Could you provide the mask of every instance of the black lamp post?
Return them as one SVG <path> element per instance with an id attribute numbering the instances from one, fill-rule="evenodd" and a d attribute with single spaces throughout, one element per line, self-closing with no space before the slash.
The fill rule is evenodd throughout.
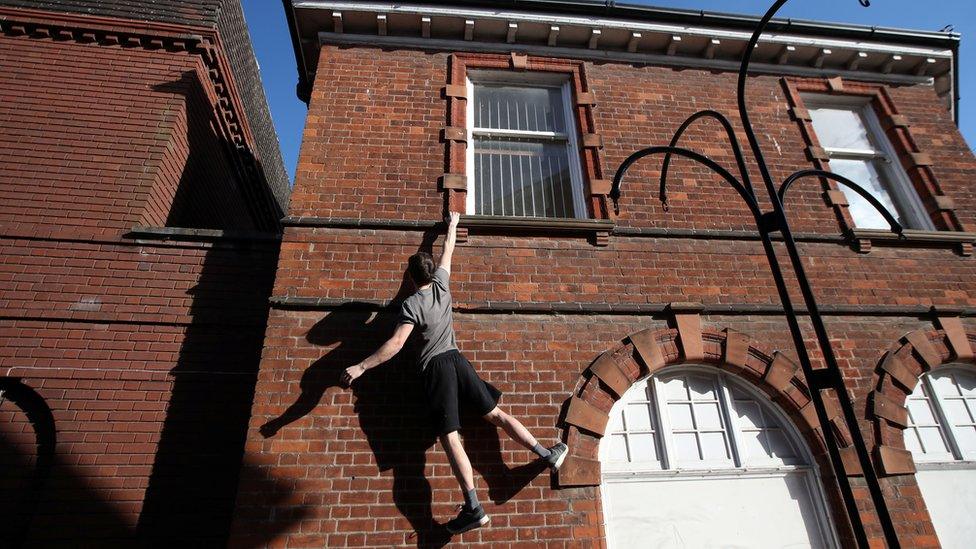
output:
<path id="1" fill-rule="evenodd" d="M 629 156 L 616 172 L 610 194 L 616 208 L 620 195 L 621 180 L 630 166 L 643 157 L 658 154 L 664 154 L 660 185 L 660 200 L 666 205 L 666 177 L 671 155 L 682 156 L 704 165 L 720 176 L 735 189 L 746 203 L 754 217 L 785 313 L 800 363 L 805 375 L 833 468 L 858 547 L 868 548 L 868 540 L 840 454 L 836 438 L 832 433 L 821 390 L 833 390 L 838 400 L 888 546 L 895 549 L 900 546 L 880 485 L 857 421 L 857 417 L 846 388 L 783 207 L 784 194 L 798 180 L 809 177 L 825 178 L 846 186 L 864 198 L 881 213 L 895 233 L 902 234 L 902 227 L 893 216 L 879 201 L 857 184 L 842 176 L 822 170 L 801 170 L 787 177 L 777 189 L 771 177 L 748 116 L 745 99 L 746 78 L 751 57 L 760 36 L 772 17 L 787 0 L 777 0 L 761 19 L 748 44 L 740 66 L 737 88 L 738 111 L 750 147 L 772 204 L 772 210 L 764 212 L 758 203 L 739 144 L 729 120 L 718 111 L 706 110 L 695 113 L 680 126 L 669 145 L 645 148 Z M 676 145 L 685 129 L 700 118 L 710 118 L 718 121 L 726 131 L 740 174 L 739 180 L 708 157 Z M 781 234 L 827 367 L 820 369 L 813 368 L 803 340 L 803 335 L 770 236 L 777 232 Z M 869 0 L 858 0 L 864 6 L 869 6 Z"/>

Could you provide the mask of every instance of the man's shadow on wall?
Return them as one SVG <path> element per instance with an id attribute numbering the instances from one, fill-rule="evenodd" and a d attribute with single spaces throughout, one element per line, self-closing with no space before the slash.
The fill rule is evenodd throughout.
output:
<path id="1" fill-rule="evenodd" d="M 353 384 L 354 408 L 380 471 L 393 471 L 393 502 L 415 532 L 418 547 L 444 547 L 452 538 L 445 525 L 434 520 L 432 509 L 432 488 L 425 475 L 426 453 L 438 441 L 428 425 L 424 392 L 410 349 L 419 334 L 415 331 L 404 350 L 389 363 L 366 372 Z M 344 370 L 369 356 L 391 335 L 395 327 L 400 303 L 414 291 L 414 285 L 405 271 L 399 289 L 389 306 L 377 311 L 375 305 L 359 302 L 348 302 L 335 309 L 312 327 L 306 335 L 306 340 L 313 345 L 332 348 L 305 370 L 300 383 L 301 393 L 283 414 L 259 428 L 265 438 L 273 437 L 283 427 L 311 413 L 330 388 L 341 387 L 340 376 Z M 480 472 L 489 487 L 489 496 L 496 505 L 508 501 L 545 469 L 545 464 L 537 460 L 517 468 L 509 468 L 503 461 L 497 428 L 478 418 L 467 418 L 461 432 L 473 467 Z M 428 232 L 418 250 L 430 252 L 439 232 Z"/>

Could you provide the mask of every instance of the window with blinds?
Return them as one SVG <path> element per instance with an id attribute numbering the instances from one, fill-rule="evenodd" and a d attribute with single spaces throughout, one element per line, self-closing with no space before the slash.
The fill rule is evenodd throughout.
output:
<path id="1" fill-rule="evenodd" d="M 881 203 L 906 227 L 929 230 L 933 228 L 910 182 L 904 172 L 897 164 L 897 156 L 881 130 L 880 125 L 870 106 L 861 99 L 832 96 L 828 98 L 816 96 L 805 98 L 817 139 L 829 157 L 829 170 L 845 177 L 864 188 Z M 866 200 L 845 186 L 839 185 L 849 204 L 849 212 L 856 226 L 860 228 L 885 229 L 890 228 L 880 213 Z"/>
<path id="2" fill-rule="evenodd" d="M 521 82 L 517 84 L 494 77 L 472 75 L 468 82 L 469 93 L 468 110 L 468 212 L 479 215 L 529 217 L 572 218 L 585 217 L 579 161 L 576 151 L 576 126 L 570 110 L 570 92 L 568 80 L 554 81 L 539 77 L 537 82 Z"/>

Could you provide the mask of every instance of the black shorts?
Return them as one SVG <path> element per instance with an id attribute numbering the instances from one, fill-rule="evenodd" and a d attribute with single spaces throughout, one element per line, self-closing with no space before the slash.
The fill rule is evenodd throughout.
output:
<path id="1" fill-rule="evenodd" d="M 481 417 L 494 409 L 502 393 L 492 385 L 480 379 L 469 361 L 456 349 L 433 356 L 423 373 L 423 379 L 428 401 L 431 425 L 438 437 L 460 429 L 460 412 L 473 413 Z"/>

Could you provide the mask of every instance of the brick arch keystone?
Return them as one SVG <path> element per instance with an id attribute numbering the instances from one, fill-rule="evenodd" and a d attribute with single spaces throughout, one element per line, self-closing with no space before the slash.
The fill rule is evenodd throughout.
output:
<path id="1" fill-rule="evenodd" d="M 563 423 L 564 435 L 571 452 L 558 473 L 557 483 L 559 487 L 595 486 L 601 483 L 601 475 L 598 448 L 606 429 L 611 408 L 634 383 L 668 366 L 684 364 L 708 364 L 748 381 L 768 395 L 791 417 L 809 446 L 815 458 L 826 472 L 830 470 L 823 435 L 818 426 L 816 411 L 809 397 L 810 393 L 797 363 L 786 355 L 777 351 L 770 353 L 751 343 L 745 334 L 728 329 L 720 330 L 703 329 L 698 313 L 672 309 L 674 328 L 647 329 L 631 334 L 616 346 L 600 355 L 582 373 L 576 389 L 567 401 Z M 832 433 L 841 442 L 841 452 L 850 475 L 861 473 L 839 406 L 832 399 L 827 399 Z"/>
<path id="2" fill-rule="evenodd" d="M 916 470 L 911 453 L 905 448 L 903 432 L 908 424 L 907 398 L 915 389 L 923 374 L 950 364 L 975 364 L 976 333 L 967 333 L 958 317 L 937 317 L 938 330 L 915 330 L 904 335 L 889 348 L 881 358 L 875 370 L 875 389 L 866 400 L 866 416 L 873 426 L 874 441 L 873 456 L 880 474 L 887 476 L 914 474 Z"/>

